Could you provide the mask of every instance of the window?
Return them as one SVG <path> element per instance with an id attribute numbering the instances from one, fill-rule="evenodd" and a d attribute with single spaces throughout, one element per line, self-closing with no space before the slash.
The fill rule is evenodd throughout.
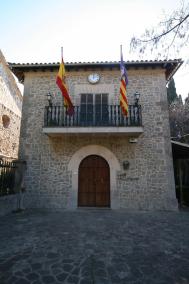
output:
<path id="1" fill-rule="evenodd" d="M 81 124 L 86 125 L 92 126 L 93 125 L 98 126 L 107 125 L 108 123 L 108 94 L 81 94 L 80 109 L 80 120 Z"/>
<path id="2" fill-rule="evenodd" d="M 2 118 L 3 127 L 6 128 L 8 128 L 10 124 L 10 120 L 9 116 L 5 115 L 3 115 Z"/>
<path id="3" fill-rule="evenodd" d="M 108 121 L 108 95 L 106 94 L 96 94 L 95 97 L 95 109 L 96 125 L 107 125 Z"/>
<path id="4" fill-rule="evenodd" d="M 92 125 L 93 125 L 93 94 L 81 94 L 80 112 L 80 122 L 85 125 L 85 124 Z"/>

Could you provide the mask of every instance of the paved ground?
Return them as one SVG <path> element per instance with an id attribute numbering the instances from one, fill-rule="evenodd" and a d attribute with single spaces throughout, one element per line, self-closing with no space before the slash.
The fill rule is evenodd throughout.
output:
<path id="1" fill-rule="evenodd" d="M 101 210 L 78 210 L 74 212 L 57 212 L 27 211 L 17 214 L 12 214 L 0 218 L 0 284 L 28 284 L 55 283 L 102 284 L 133 283 L 184 284 L 189 283 L 189 212 L 136 212 Z"/>

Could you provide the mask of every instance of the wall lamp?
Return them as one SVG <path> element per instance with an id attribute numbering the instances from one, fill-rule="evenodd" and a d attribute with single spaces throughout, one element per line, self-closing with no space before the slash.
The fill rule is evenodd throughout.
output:
<path id="1" fill-rule="evenodd" d="M 134 95 L 135 105 L 138 106 L 139 101 L 140 97 L 140 93 L 136 91 Z"/>
<path id="2" fill-rule="evenodd" d="M 125 160 L 124 162 L 123 160 L 123 169 L 126 170 L 128 169 L 130 164 L 129 161 Z"/>
<path id="3" fill-rule="evenodd" d="M 138 139 L 136 138 L 130 138 L 129 141 L 129 143 L 137 143 L 138 141 Z"/>
<path id="4" fill-rule="evenodd" d="M 52 96 L 50 92 L 48 92 L 47 97 L 48 102 L 50 107 L 52 106 Z"/>

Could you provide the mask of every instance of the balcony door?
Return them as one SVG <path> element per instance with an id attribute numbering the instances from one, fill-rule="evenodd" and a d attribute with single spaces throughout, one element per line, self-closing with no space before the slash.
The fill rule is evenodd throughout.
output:
<path id="1" fill-rule="evenodd" d="M 110 169 L 108 164 L 106 160 L 100 156 L 94 155 L 90 155 L 84 159 L 81 163 L 79 167 L 79 177 L 78 200 L 78 206 L 93 207 L 110 207 Z"/>
<path id="2" fill-rule="evenodd" d="M 96 126 L 103 126 L 108 125 L 108 94 L 81 94 L 80 111 L 80 119 L 81 125 Z"/>

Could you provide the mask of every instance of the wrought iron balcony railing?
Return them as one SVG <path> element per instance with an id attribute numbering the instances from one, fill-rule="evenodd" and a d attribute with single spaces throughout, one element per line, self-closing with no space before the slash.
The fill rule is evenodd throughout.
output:
<path id="1" fill-rule="evenodd" d="M 141 107 L 140 105 L 129 105 L 129 111 L 127 117 L 123 115 L 121 109 L 119 105 L 104 105 L 106 106 L 100 105 L 92 105 L 88 106 L 74 106 L 74 115 L 70 116 L 66 114 L 65 108 L 61 106 L 45 106 L 44 123 L 44 127 L 92 127 L 90 126 L 97 127 L 101 127 L 105 126 L 112 127 L 123 127 L 142 126 L 142 122 Z"/>

